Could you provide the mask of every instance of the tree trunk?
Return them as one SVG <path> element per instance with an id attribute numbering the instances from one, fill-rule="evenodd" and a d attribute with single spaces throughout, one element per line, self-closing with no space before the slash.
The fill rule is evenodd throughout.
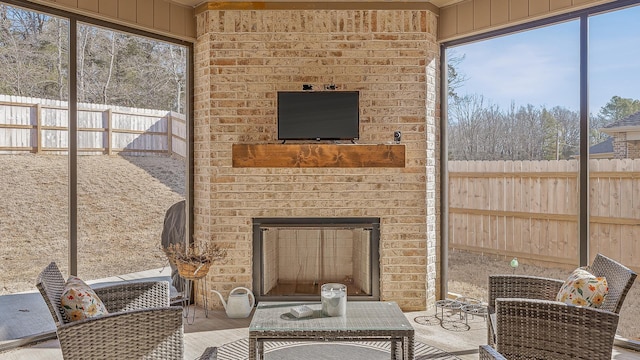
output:
<path id="1" fill-rule="evenodd" d="M 57 31 L 58 29 L 57 36 L 57 67 L 58 77 L 57 75 L 58 81 L 58 100 L 64 100 L 64 88 L 65 84 L 63 72 L 63 27 L 61 19 L 56 19 Z"/>
<path id="2" fill-rule="evenodd" d="M 107 92 L 111 78 L 113 73 L 113 69 L 116 55 L 116 33 L 111 31 L 111 47 L 110 56 L 111 54 L 107 78 L 105 84 L 103 88 L 103 95 L 102 93 L 103 100 L 103 104 L 107 104 L 108 99 Z"/>

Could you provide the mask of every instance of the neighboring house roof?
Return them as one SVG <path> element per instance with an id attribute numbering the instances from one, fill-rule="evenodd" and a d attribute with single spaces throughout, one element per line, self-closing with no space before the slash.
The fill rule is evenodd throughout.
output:
<path id="1" fill-rule="evenodd" d="M 590 146 L 589 151 L 589 158 L 596 159 L 602 159 L 613 158 L 614 154 L 613 143 L 613 137 L 610 137 L 605 140 L 597 144 Z M 581 156 L 578 152 L 570 156 L 577 159 Z"/>
<path id="2" fill-rule="evenodd" d="M 611 136 L 602 142 L 594 145 L 589 148 L 589 154 L 613 153 L 614 150 L 613 145 L 613 139 Z"/>
<path id="3" fill-rule="evenodd" d="M 631 130 L 637 131 L 640 127 L 640 112 L 636 112 L 628 116 L 617 121 L 607 125 L 599 130 L 608 134 L 611 134 L 615 132 L 623 132 Z"/>

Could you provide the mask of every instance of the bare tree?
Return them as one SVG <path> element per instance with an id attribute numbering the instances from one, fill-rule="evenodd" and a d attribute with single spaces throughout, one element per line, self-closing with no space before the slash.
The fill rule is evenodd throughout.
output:
<path id="1" fill-rule="evenodd" d="M 108 98 L 107 93 L 111 80 L 113 73 L 114 64 L 116 59 L 116 33 L 112 31 L 111 32 L 109 57 L 109 64 L 107 70 L 107 74 L 106 79 L 102 88 L 102 104 L 108 104 Z"/>
<path id="2" fill-rule="evenodd" d="M 577 113 L 561 107 L 556 107 L 550 110 L 529 105 L 517 107 L 513 102 L 507 112 L 487 101 L 482 95 L 467 95 L 452 102 L 449 108 L 449 158 L 453 160 L 525 160 L 566 159 L 575 154 L 579 144 L 579 117 Z"/>
<path id="3" fill-rule="evenodd" d="M 184 112 L 186 99 L 186 48 L 134 35 L 117 32 L 89 25 L 79 25 L 77 34 L 78 56 L 78 101 L 105 104 L 170 110 Z M 7 5 L 0 5 L 0 93 L 4 94 L 58 99 L 65 100 L 68 96 L 69 27 L 65 20 Z"/>
<path id="4" fill-rule="evenodd" d="M 66 54 L 64 50 L 65 47 L 64 40 L 66 40 L 65 34 L 68 33 L 68 29 L 64 25 L 61 20 L 55 18 L 54 23 L 57 30 L 57 60 L 56 58 L 57 71 L 58 99 L 65 99 L 66 97 L 65 91 L 67 82 L 66 77 L 64 73 L 64 68 L 66 64 L 67 66 L 66 59 L 67 59 Z"/>
<path id="5" fill-rule="evenodd" d="M 186 51 L 185 47 L 170 45 L 169 53 L 171 61 L 170 62 L 171 73 L 175 88 L 175 96 L 174 107 L 176 112 L 180 113 L 184 112 L 183 104 L 185 103 L 186 83 L 186 66 L 185 68 Z"/>
<path id="6" fill-rule="evenodd" d="M 461 97 L 450 106 L 449 121 L 450 136 L 449 141 L 451 151 L 450 155 L 452 159 L 476 160 L 482 156 L 478 150 L 481 145 L 480 140 L 481 127 L 483 126 L 483 120 L 484 98 L 480 95 L 475 95 Z"/>

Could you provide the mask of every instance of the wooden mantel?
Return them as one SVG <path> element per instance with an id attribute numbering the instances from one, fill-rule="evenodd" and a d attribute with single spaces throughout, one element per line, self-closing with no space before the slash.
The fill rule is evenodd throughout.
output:
<path id="1" fill-rule="evenodd" d="M 316 167 L 335 167 L 344 168 L 367 167 L 405 167 L 405 146 L 401 144 L 386 145 L 381 144 L 258 144 L 232 144 L 232 161 L 233 167 L 297 167 L 301 168 Z"/>

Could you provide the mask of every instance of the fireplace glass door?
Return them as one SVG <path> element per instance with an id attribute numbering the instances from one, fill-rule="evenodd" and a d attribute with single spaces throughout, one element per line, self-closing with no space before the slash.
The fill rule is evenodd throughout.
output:
<path id="1" fill-rule="evenodd" d="M 321 285 L 327 283 L 339 283 L 347 285 L 347 296 L 353 297 L 371 298 L 378 295 L 378 250 L 379 226 L 377 221 L 368 221 L 364 223 L 347 223 L 346 218 L 339 222 L 335 219 L 323 219 L 324 223 L 318 219 L 296 220 L 300 223 L 284 223 L 285 219 L 279 219 L 280 223 L 266 224 L 263 219 L 262 223 L 254 229 L 258 231 L 258 246 L 254 248 L 254 293 L 258 290 L 257 295 L 259 299 L 306 299 L 319 297 Z"/>

